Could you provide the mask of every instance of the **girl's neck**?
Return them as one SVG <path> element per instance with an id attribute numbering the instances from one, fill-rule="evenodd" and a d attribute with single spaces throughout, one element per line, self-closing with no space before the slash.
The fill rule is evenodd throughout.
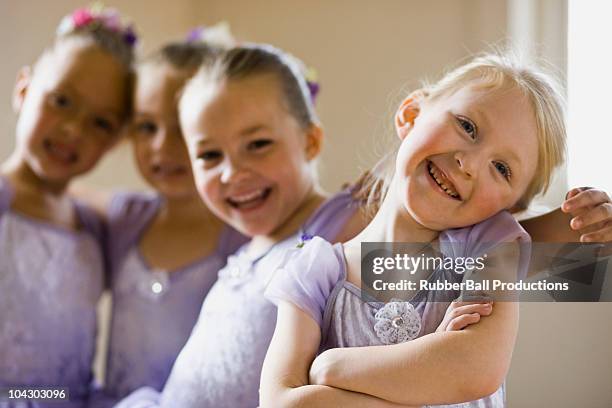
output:
<path id="1" fill-rule="evenodd" d="M 381 206 L 374 218 L 363 231 L 347 243 L 347 245 L 360 245 L 361 242 L 430 242 L 437 238 L 439 231 L 435 231 L 427 228 L 417 222 L 405 209 L 401 201 L 394 190 L 390 189 Z"/>
<path id="2" fill-rule="evenodd" d="M 17 150 L 0 168 L 0 172 L 8 179 L 14 192 L 11 203 L 12 210 L 32 218 L 40 220 L 71 230 L 77 230 L 81 228 L 73 203 L 66 191 L 68 182 L 52 182 L 42 179 L 33 171 Z"/>
<path id="3" fill-rule="evenodd" d="M 20 153 L 16 150 L 2 165 L 0 171 L 9 179 L 16 190 L 31 193 L 47 199 L 59 198 L 63 197 L 68 185 L 68 181 L 59 181 L 55 182 L 43 179 L 38 176 L 25 161 Z"/>
<path id="4" fill-rule="evenodd" d="M 325 194 L 316 186 L 313 186 L 306 195 L 298 207 L 289 217 L 284 223 L 271 233 L 267 235 L 254 236 L 248 247 L 248 253 L 253 256 L 259 256 L 270 249 L 274 245 L 280 242 L 299 231 L 304 224 L 314 213 L 320 206 L 326 198 Z"/>

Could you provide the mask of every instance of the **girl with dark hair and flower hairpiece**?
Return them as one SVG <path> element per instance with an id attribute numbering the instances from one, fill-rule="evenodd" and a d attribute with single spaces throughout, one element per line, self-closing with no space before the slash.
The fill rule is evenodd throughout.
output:
<path id="1" fill-rule="evenodd" d="M 0 388 L 29 387 L 67 388 L 66 403 L 10 401 L 4 393 L 0 398 L 1 407 L 45 406 L 84 407 L 90 389 L 96 332 L 96 306 L 104 286 L 104 265 L 101 245 L 103 236 L 102 224 L 92 210 L 69 197 L 67 189 L 73 178 L 88 172 L 117 141 L 124 122 L 129 113 L 133 50 L 136 38 L 133 28 L 123 23 L 116 10 L 97 8 L 76 10 L 62 20 L 52 45 L 43 52 L 32 68 L 21 68 L 15 87 L 13 105 L 18 115 L 15 150 L 1 166 L 0 177 Z"/>
<path id="2" fill-rule="evenodd" d="M 186 41 L 174 42 L 161 47 L 137 64 L 133 103 L 133 114 L 128 127 L 128 136 L 133 148 L 134 158 L 141 175 L 155 191 L 147 193 L 126 192 L 113 195 L 104 210 L 108 225 L 108 249 L 110 272 L 110 285 L 113 303 L 104 388 L 93 395 L 89 407 L 112 407 L 120 399 L 139 387 L 147 386 L 161 392 L 175 359 L 189 336 L 198 316 L 203 300 L 229 255 L 245 242 L 246 238 L 217 219 L 201 200 L 195 187 L 190 163 L 178 117 L 178 99 L 183 86 L 205 60 L 214 59 L 224 49 L 234 44 L 226 24 L 216 26 L 194 30 Z"/>

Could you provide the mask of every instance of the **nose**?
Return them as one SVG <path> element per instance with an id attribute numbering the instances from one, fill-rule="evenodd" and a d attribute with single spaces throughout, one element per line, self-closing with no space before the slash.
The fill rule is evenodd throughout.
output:
<path id="1" fill-rule="evenodd" d="M 86 123 L 85 124 L 86 118 L 82 115 L 76 115 L 71 118 L 65 122 L 63 128 L 65 136 L 67 140 L 65 141 L 73 142 L 78 140 L 84 135 L 85 131 Z"/>
<path id="2" fill-rule="evenodd" d="M 247 174 L 239 164 L 237 160 L 231 158 L 227 158 L 222 165 L 224 166 L 221 173 L 221 182 L 224 183 L 236 182 L 243 178 Z"/>
<path id="3" fill-rule="evenodd" d="M 465 152 L 456 152 L 454 157 L 457 164 L 459 168 L 462 172 L 467 178 L 471 178 L 476 175 L 476 171 L 478 164 L 478 159 L 472 155 Z"/>

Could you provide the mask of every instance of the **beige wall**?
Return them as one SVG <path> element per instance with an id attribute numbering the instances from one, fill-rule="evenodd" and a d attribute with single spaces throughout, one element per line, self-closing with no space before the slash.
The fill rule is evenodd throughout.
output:
<path id="1" fill-rule="evenodd" d="M 421 77 L 435 78 L 445 66 L 509 36 L 508 25 L 522 33 L 526 30 L 520 4 L 533 3 L 535 35 L 544 43 L 554 43 L 551 60 L 560 65 L 565 64 L 564 46 L 559 47 L 554 24 L 563 22 L 562 18 L 552 18 L 549 12 L 536 12 L 563 6 L 564 2 L 506 0 L 453 0 L 419 1 L 401 0 L 369 1 L 313 0 L 306 2 L 274 0 L 263 1 L 195 0 L 161 1 L 130 0 L 120 2 L 108 1 L 136 19 L 144 38 L 144 50 L 151 50 L 166 40 L 180 38 L 194 24 L 213 24 L 223 19 L 229 21 L 237 38 L 273 43 L 290 51 L 318 70 L 322 89 L 317 108 L 325 127 L 327 139 L 321 167 L 321 181 L 330 192 L 355 177 L 374 162 L 379 153 L 385 151 L 390 113 L 402 94 L 401 90 L 414 88 Z M 612 407 L 612 348 L 608 345 L 612 337 L 612 304 L 524 304 L 522 308 L 520 333 L 508 381 L 509 407 Z M 1 125 L 0 156 L 5 157 L 13 147 L 14 116 L 10 109 L 10 94 L 16 71 L 20 65 L 31 62 L 45 45 L 60 16 L 81 2 L 57 0 L 52 3 L 28 1 L 0 3 L 3 63 L 0 67 L 0 94 L 5 95 L 0 110 Z M 93 175 L 87 177 L 88 183 L 106 188 L 119 187 L 143 188 L 132 167 L 129 146 L 125 145 L 106 159 Z M 551 202 L 558 202 L 563 186 L 563 177 Z"/>

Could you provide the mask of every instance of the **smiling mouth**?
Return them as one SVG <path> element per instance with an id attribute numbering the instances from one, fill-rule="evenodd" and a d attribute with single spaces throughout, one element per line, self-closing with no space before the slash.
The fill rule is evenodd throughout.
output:
<path id="1" fill-rule="evenodd" d="M 455 187 L 452 183 L 436 165 L 432 162 L 428 160 L 427 166 L 429 174 L 436 184 L 450 197 L 461 202 L 461 198 Z"/>
<path id="2" fill-rule="evenodd" d="M 256 208 L 263 204 L 270 194 L 273 188 L 270 187 L 260 189 L 244 194 L 238 194 L 228 198 L 226 200 L 230 206 L 236 209 L 243 210 L 247 210 Z"/>
<path id="3" fill-rule="evenodd" d="M 62 143 L 56 143 L 46 138 L 43 142 L 43 146 L 49 155 L 55 159 L 63 163 L 68 165 L 76 163 L 78 160 L 78 156 L 74 149 Z"/>
<path id="4" fill-rule="evenodd" d="M 166 177 L 181 176 L 187 173 L 185 166 L 179 165 L 158 164 L 154 164 L 151 169 L 154 175 L 160 177 Z"/>

